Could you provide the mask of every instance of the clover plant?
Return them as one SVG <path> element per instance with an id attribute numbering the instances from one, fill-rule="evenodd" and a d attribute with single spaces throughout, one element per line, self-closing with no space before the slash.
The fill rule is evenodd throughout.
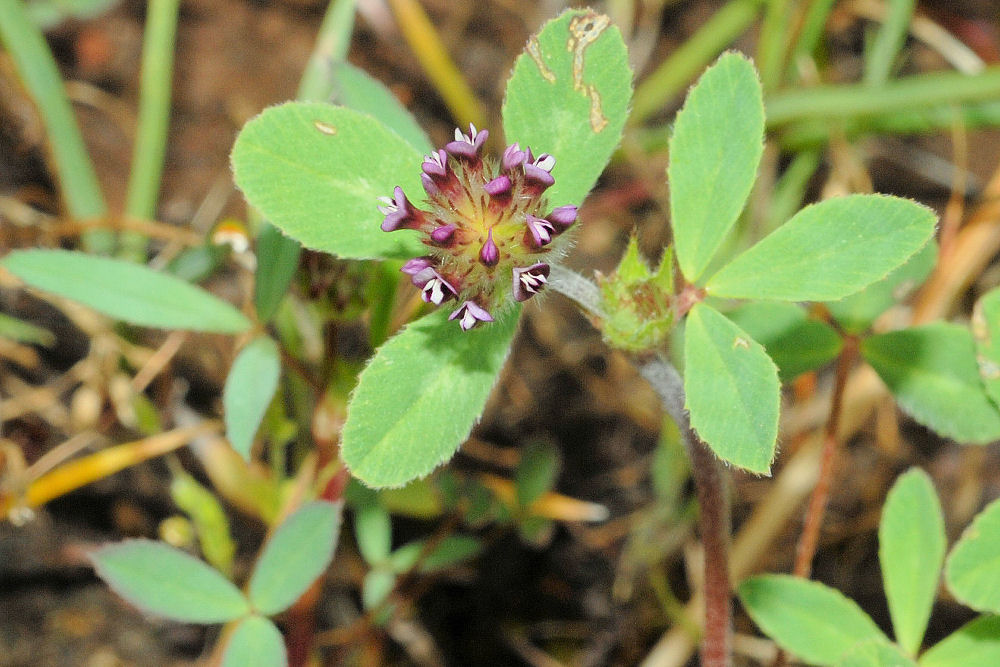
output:
<path id="1" fill-rule="evenodd" d="M 588 312 L 610 346 L 630 353 L 676 423 L 693 463 L 705 557 L 706 614 L 703 664 L 727 665 L 731 655 L 726 466 L 769 476 L 777 453 L 781 384 L 854 348 L 879 373 L 902 407 L 925 425 L 960 442 L 983 443 L 1000 438 L 1000 297 L 991 292 L 978 305 L 972 329 L 942 321 L 876 333 L 875 320 L 930 274 L 936 259 L 934 212 L 914 201 L 877 194 L 844 195 L 807 206 L 752 246 L 737 234 L 763 155 L 766 113 L 761 80 L 749 58 L 727 51 L 699 77 L 669 131 L 670 242 L 654 265 L 641 256 L 634 236 L 615 271 L 592 279 L 563 265 L 586 211 L 586 198 L 621 142 L 632 100 L 632 75 L 622 34 L 608 17 L 588 9 L 571 9 L 545 24 L 515 61 L 506 89 L 500 129 L 462 125 L 444 146 L 434 146 L 409 113 L 382 85 L 344 62 L 315 59 L 296 101 L 267 109 L 243 127 L 231 153 L 236 183 L 258 215 L 256 282 L 251 317 L 178 276 L 119 259 L 59 250 L 14 251 L 0 265 L 28 284 L 136 325 L 238 335 L 239 348 L 224 389 L 225 430 L 239 464 L 249 464 L 263 423 L 277 482 L 258 483 L 246 473 L 248 503 L 275 526 L 243 592 L 227 579 L 233 550 L 219 507 L 205 514 L 190 479 L 175 497 L 223 540 L 204 552 L 216 568 L 162 544 L 136 540 L 102 548 L 92 556 L 98 572 L 121 596 L 151 613 L 193 623 L 227 623 L 224 664 L 279 664 L 285 660 L 279 629 L 267 618 L 288 609 L 330 563 L 339 530 L 339 505 L 310 502 L 282 522 L 277 519 L 288 495 L 282 446 L 299 427 L 284 408 L 279 389 L 302 381 L 282 374 L 282 348 L 305 348 L 304 335 L 282 304 L 303 246 L 350 260 L 370 260 L 371 292 L 357 298 L 369 315 L 370 340 L 379 348 L 356 377 L 349 369 L 329 382 L 331 395 L 350 394 L 345 419 L 332 407 L 333 441 L 339 448 L 309 487 L 341 495 L 340 460 L 361 484 L 348 488 L 359 550 L 368 567 L 362 601 L 378 620 L 390 609 L 399 576 L 436 570 L 477 554 L 478 539 L 451 535 L 432 546 L 422 539 L 393 549 L 388 492 L 425 477 L 452 457 L 475 425 L 504 364 L 523 313 L 562 292 Z M 818 665 L 910 664 L 916 660 L 934 597 L 945 544 L 936 496 L 922 472 L 903 476 L 890 495 L 880 531 L 882 564 L 896 639 L 893 644 L 857 606 L 821 584 L 771 575 L 746 580 L 739 593 L 750 614 L 781 646 Z M 996 505 L 979 516 L 947 560 L 946 579 L 954 595 L 979 610 L 1000 613 L 996 595 Z M 559 458 L 540 445 L 527 453 L 506 513 L 531 540 L 549 525 L 531 509 L 555 480 Z M 999 627 L 994 616 L 983 616 L 920 656 L 920 665 L 995 664 Z M 22 30 L 3 33 L 26 65 L 38 61 L 42 41 Z M 399 284 L 422 304 L 402 329 L 393 325 L 392 306 Z M 468 522 L 489 513 L 479 494 L 466 506 Z M 58 152 L 68 165 L 87 160 L 69 141 Z M 102 201 L 72 208 L 82 218 L 105 214 Z M 643 120 L 656 113 L 649 94 L 635 100 Z M 14 2 L 6 7 L 7 24 L 25 20 Z M 103 248 L 110 237 L 91 237 L 91 249 Z M 453 484 L 452 495 L 483 489 Z"/>
<path id="2" fill-rule="evenodd" d="M 756 623 L 781 646 L 809 664 L 849 667 L 915 666 L 926 667 L 988 666 L 1000 662 L 1000 575 L 1000 543 L 1000 502 L 995 501 L 978 515 L 945 557 L 946 537 L 942 510 L 929 475 L 915 467 L 899 477 L 887 496 L 879 528 L 879 558 L 895 641 L 891 640 L 859 606 L 834 589 L 820 583 L 785 575 L 765 575 L 748 578 L 739 588 L 740 599 Z M 984 613 L 921 653 L 924 637 L 943 570 L 946 587 L 957 600 Z"/>

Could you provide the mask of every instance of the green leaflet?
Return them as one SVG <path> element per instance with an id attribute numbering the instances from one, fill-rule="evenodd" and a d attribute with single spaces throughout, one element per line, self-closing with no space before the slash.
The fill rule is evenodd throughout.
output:
<path id="1" fill-rule="evenodd" d="M 508 312 L 491 324 L 465 332 L 453 321 L 447 321 L 449 308 L 443 308 L 413 323 L 382 346 L 362 373 L 349 405 L 347 420 L 343 428 L 341 456 L 354 476 L 373 487 L 395 487 L 427 474 L 451 457 L 468 435 L 479 416 L 505 359 L 517 325 L 519 309 Z"/>
<path id="2" fill-rule="evenodd" d="M 858 644 L 841 657 L 836 664 L 836 667 L 915 667 L 916 663 L 901 652 L 898 647 L 881 640 L 870 640 Z"/>
<path id="3" fill-rule="evenodd" d="M 391 516 L 374 498 L 369 502 L 356 507 L 354 524 L 356 540 L 360 553 L 367 564 L 374 566 L 379 564 L 387 559 L 391 551 L 392 541 L 392 529 Z"/>
<path id="4" fill-rule="evenodd" d="M 257 267 L 255 272 L 254 301 L 258 318 L 261 322 L 268 322 L 275 315 L 297 269 L 302 248 L 297 241 L 284 235 L 279 229 L 265 221 L 261 225 L 256 244 Z"/>
<path id="5" fill-rule="evenodd" d="M 996 612 L 1000 611 L 1000 499 L 992 503 L 978 515 L 966 529 L 948 556 L 945 578 L 949 589 L 960 601 L 977 610 Z"/>
<path id="6" fill-rule="evenodd" d="M 267 110 L 245 125 L 236 141 L 231 158 L 236 181 L 250 203 L 275 226 L 308 247 L 350 259 L 409 258 L 423 253 L 415 233 L 405 229 L 388 235 L 379 228 L 384 216 L 378 211 L 379 197 L 392 196 L 394 187 L 400 185 L 411 198 L 419 199 L 423 191 L 420 181 L 421 154 L 404 139 L 375 119 L 359 111 L 317 103 L 287 103 Z"/>
<path id="7" fill-rule="evenodd" d="M 340 507 L 332 503 L 317 501 L 301 507 L 278 527 L 265 546 L 247 586 L 248 596 L 255 610 L 266 615 L 277 614 L 292 605 L 326 569 L 332 559 L 339 531 Z"/>
<path id="8" fill-rule="evenodd" d="M 282 635 L 273 622 L 266 618 L 256 615 L 251 615 L 241 621 L 229 638 L 222 660 L 222 667 L 284 667 L 287 663 L 287 655 Z"/>
<path id="9" fill-rule="evenodd" d="M 519 508 L 526 509 L 545 493 L 553 489 L 561 468 L 560 452 L 554 445 L 543 442 L 536 442 L 523 449 L 521 454 L 521 458 L 515 473 L 515 486 Z"/>
<path id="10" fill-rule="evenodd" d="M 525 53 L 518 57 L 508 84 L 502 112 L 505 136 L 508 143 L 518 142 L 522 148 L 530 147 L 536 157 L 545 152 L 557 158 L 554 170 L 555 184 L 546 193 L 551 206 L 579 204 L 591 189 L 620 141 L 631 97 L 632 88 L 626 48 L 619 30 L 607 17 L 588 10 L 569 10 L 545 24 L 538 34 L 529 40 Z"/>
<path id="11" fill-rule="evenodd" d="M 219 498 L 197 481 L 194 477 L 181 470 L 173 470 L 173 478 L 170 485 L 171 498 L 178 507 L 189 516 L 194 526 L 201 552 L 206 561 L 228 577 L 232 577 L 233 563 L 236 547 L 231 535 L 229 520 Z"/>
<path id="12" fill-rule="evenodd" d="M 220 623 L 239 618 L 250 611 L 250 606 L 240 590 L 226 578 L 203 562 L 186 553 L 162 543 L 148 540 L 131 540 L 105 546 L 93 552 L 90 557 L 99 576 L 116 592 L 132 604 L 149 613 L 187 623 Z"/>
<path id="13" fill-rule="evenodd" d="M 908 200 L 882 195 L 851 195 L 827 200 L 804 208 L 785 224 L 733 260 L 708 280 L 706 287 L 709 293 L 717 297 L 800 301 L 831 301 L 845 297 L 886 276 L 922 248 L 933 235 L 936 217 L 930 209 Z"/>
<path id="14" fill-rule="evenodd" d="M 779 302 L 752 302 L 743 304 L 735 310 L 727 312 L 726 316 L 763 345 L 768 355 L 778 367 L 781 380 L 786 383 L 802 373 L 820 368 L 837 357 L 843 345 L 842 337 L 831 327 L 823 322 L 809 317 L 803 308 L 795 304 Z"/>
<path id="15" fill-rule="evenodd" d="M 1000 616 L 983 616 L 968 623 L 925 652 L 918 661 L 919 667 L 954 667 L 958 666 L 985 667 L 1000 664 Z"/>
<path id="16" fill-rule="evenodd" d="M 882 280 L 873 283 L 859 292 L 837 301 L 828 302 L 826 306 L 832 316 L 846 333 L 859 335 L 867 331 L 881 314 L 916 290 L 931 273 L 937 260 L 938 250 L 937 243 L 933 239 L 905 263 Z"/>
<path id="17" fill-rule="evenodd" d="M 763 150 L 764 114 L 761 85 L 753 65 L 741 54 L 731 52 L 722 55 L 702 76 L 690 92 L 676 120 L 670 143 L 670 161 L 668 169 L 671 217 L 678 263 L 688 281 L 695 282 L 700 278 L 742 210 L 753 185 Z"/>
<path id="18" fill-rule="evenodd" d="M 426 540 L 419 540 L 405 544 L 392 553 L 389 564 L 393 572 L 400 574 L 406 573 L 420 562 L 420 573 L 430 573 L 442 570 L 473 558 L 482 551 L 482 542 L 474 537 L 462 535 L 449 535 L 436 544 L 424 558 L 420 560 L 427 546 Z"/>
<path id="19" fill-rule="evenodd" d="M 684 389 L 692 427 L 720 458 L 733 464 L 757 473 L 768 474 L 774 456 L 778 427 L 780 392 L 777 369 L 760 344 L 732 322 L 705 303 L 699 303 L 688 314 L 684 340 Z"/>
<path id="20" fill-rule="evenodd" d="M 888 639 L 858 605 L 837 591 L 820 583 L 786 575 L 764 575 L 750 578 L 740 585 L 738 592 L 744 606 L 756 624 L 783 648 L 812 664 L 833 665 L 858 643 L 874 640 L 888 644 Z"/>
<path id="21" fill-rule="evenodd" d="M 79 302 L 115 319 L 142 326 L 223 333 L 239 333 L 249 328 L 250 321 L 233 306 L 202 289 L 173 276 L 155 271 L 145 266 L 124 261 L 67 251 L 35 249 L 11 252 L 0 261 L 0 265 L 31 286 Z"/>
<path id="22" fill-rule="evenodd" d="M 901 407 L 918 421 L 943 435 L 963 443 L 984 444 L 1000 438 L 1000 413 L 985 393 L 977 368 L 974 344 L 970 332 L 960 325 L 940 322 L 870 337 L 862 342 L 862 354 L 886 383 Z"/>
<path id="23" fill-rule="evenodd" d="M 226 434 L 232 446 L 244 459 L 249 460 L 254 438 L 277 388 L 281 370 L 279 348 L 273 340 L 266 336 L 261 336 L 244 347 L 235 360 L 226 379 L 223 395 L 223 400 Z"/>
<path id="24" fill-rule="evenodd" d="M 994 288 L 979 299 L 974 310 L 972 321 L 972 331 L 975 339 L 978 355 L 977 359 L 979 372 L 986 390 L 995 405 L 1000 405 L 1000 288 Z"/>
<path id="25" fill-rule="evenodd" d="M 330 76 L 333 87 L 333 102 L 369 114 L 397 133 L 421 154 L 430 154 L 434 148 L 424 132 L 417 123 L 413 116 L 385 86 L 366 72 L 346 62 L 332 63 Z"/>
<path id="26" fill-rule="evenodd" d="M 888 494 L 879 528 L 879 556 L 886 595 L 897 641 L 911 655 L 915 655 L 920 648 L 931 612 L 944 560 L 946 541 L 943 513 L 937 496 L 928 474 L 915 467 L 903 475 L 897 480 Z"/>

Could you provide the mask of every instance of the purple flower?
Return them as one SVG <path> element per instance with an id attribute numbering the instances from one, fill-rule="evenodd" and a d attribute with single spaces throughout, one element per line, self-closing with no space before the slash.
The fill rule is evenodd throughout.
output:
<path id="1" fill-rule="evenodd" d="M 540 262 L 526 268 L 515 268 L 513 271 L 513 295 L 515 300 L 519 302 L 526 301 L 536 294 L 545 286 L 550 270 L 549 264 Z"/>
<path id="2" fill-rule="evenodd" d="M 504 172 L 509 172 L 519 166 L 523 166 L 528 159 L 529 152 L 520 150 L 519 144 L 516 142 L 507 147 L 502 158 L 502 167 Z"/>
<path id="3" fill-rule="evenodd" d="M 385 217 L 381 225 L 383 231 L 394 231 L 401 228 L 418 229 L 422 225 L 424 218 L 423 213 L 418 209 L 414 209 L 401 187 L 396 186 L 394 190 L 394 200 L 384 196 L 379 199 L 383 203 L 377 208 Z"/>
<path id="4" fill-rule="evenodd" d="M 499 250 L 493 239 L 492 233 L 492 229 L 489 229 L 487 239 L 480 251 L 479 257 L 483 264 L 490 267 L 495 266 L 499 261 L 500 255 Z"/>
<path id="5" fill-rule="evenodd" d="M 424 173 L 432 177 L 445 177 L 448 173 L 447 153 L 444 150 L 440 149 L 425 157 L 421 166 Z"/>
<path id="6" fill-rule="evenodd" d="M 422 298 L 425 302 L 439 305 L 445 301 L 457 297 L 457 292 L 453 286 L 433 268 L 428 267 L 412 277 L 413 284 L 420 286 L 422 290 Z"/>
<path id="7" fill-rule="evenodd" d="M 555 164 L 555 158 L 548 154 L 542 154 L 536 159 L 532 159 L 532 155 L 529 148 L 527 155 L 527 161 L 524 165 L 524 169 L 526 184 L 531 186 L 535 193 L 540 193 L 555 183 L 551 171 Z"/>
<path id="8" fill-rule="evenodd" d="M 555 232 L 553 225 L 547 220 L 527 213 L 525 220 L 527 231 L 525 235 L 526 240 L 536 249 L 541 248 L 551 242 L 553 236 Z"/>
<path id="9" fill-rule="evenodd" d="M 551 258 L 560 256 L 564 245 L 562 236 L 577 220 L 577 207 L 566 205 L 551 209 L 543 192 L 555 182 L 551 172 L 556 160 L 548 153 L 535 157 L 530 149 L 514 143 L 507 146 L 500 160 L 482 155 L 488 133 L 469 125 L 468 134 L 456 129 L 454 141 L 424 157 L 420 177 L 427 195 L 421 208 L 415 208 L 399 188 L 394 188 L 394 199 L 384 199 L 379 209 L 385 216 L 382 228 L 387 231 L 405 227 L 418 230 L 426 254 L 408 261 L 401 269 L 421 292 L 423 301 L 437 305 L 453 299 L 460 306 L 449 315 L 466 331 L 489 321 L 508 304 L 528 300 L 544 288 L 549 276 Z"/>
<path id="10" fill-rule="evenodd" d="M 489 135 L 488 130 L 477 131 L 474 125 L 470 123 L 469 130 L 469 134 L 464 134 L 457 128 L 455 132 L 455 140 L 446 144 L 445 151 L 454 156 L 472 161 L 477 160 L 479 152 Z"/>
<path id="11" fill-rule="evenodd" d="M 467 300 L 457 309 L 450 314 L 449 320 L 459 319 L 461 328 L 466 331 L 470 330 L 480 322 L 491 322 L 495 319 L 484 309 L 473 301 Z"/>
<path id="12" fill-rule="evenodd" d="M 440 149 L 424 157 L 422 167 L 421 181 L 428 195 L 433 196 L 444 193 L 450 196 L 456 194 L 460 189 L 457 178 L 448 161 L 448 155 L 445 150 Z"/>

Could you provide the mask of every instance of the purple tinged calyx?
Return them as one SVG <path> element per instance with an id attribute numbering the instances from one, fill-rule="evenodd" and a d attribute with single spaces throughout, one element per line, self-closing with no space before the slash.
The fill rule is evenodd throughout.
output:
<path id="1" fill-rule="evenodd" d="M 440 244 L 448 243 L 453 237 L 457 226 L 454 224 L 447 224 L 438 227 L 431 232 L 430 236 L 433 241 Z"/>
<path id="2" fill-rule="evenodd" d="M 516 301 L 521 302 L 528 300 L 540 291 L 545 286 L 550 270 L 549 264 L 540 262 L 525 268 L 517 268 L 513 269 L 513 282 L 512 287 L 513 295 Z"/>
<path id="3" fill-rule="evenodd" d="M 512 186 L 511 179 L 505 175 L 501 175 L 485 184 L 483 187 L 484 191 L 493 198 L 504 195 L 509 194 Z"/>
<path id="4" fill-rule="evenodd" d="M 492 236 L 492 229 L 489 229 L 487 239 L 480 250 L 479 257 L 483 264 L 490 267 L 495 266 L 499 261 L 500 255 L 499 250 Z"/>
<path id="5" fill-rule="evenodd" d="M 450 314 L 449 320 L 459 319 L 460 325 L 465 332 L 475 327 L 480 322 L 492 322 L 494 319 L 489 312 L 473 301 L 469 300 L 464 302 L 461 306 Z"/>

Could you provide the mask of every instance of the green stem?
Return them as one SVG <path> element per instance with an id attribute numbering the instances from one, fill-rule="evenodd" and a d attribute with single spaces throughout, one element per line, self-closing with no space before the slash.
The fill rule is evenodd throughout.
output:
<path id="1" fill-rule="evenodd" d="M 823 36 L 825 26 L 835 0 L 813 0 L 808 9 L 796 42 L 791 51 L 789 58 L 790 76 L 796 72 L 798 62 L 804 57 L 812 57 L 818 48 Z M 793 80 L 799 78 L 794 76 Z"/>
<path id="2" fill-rule="evenodd" d="M 314 50 L 303 72 L 297 92 L 297 99 L 303 101 L 326 101 L 332 93 L 331 64 L 345 59 L 349 47 L 354 25 L 355 0 L 333 0 L 329 6 L 320 27 Z"/>
<path id="3" fill-rule="evenodd" d="M 900 50 L 904 43 L 913 13 L 915 0 L 890 0 L 887 4 L 887 16 L 876 37 L 865 62 L 865 70 L 863 80 L 866 85 L 875 86 L 882 85 L 887 81 Z"/>
<path id="4" fill-rule="evenodd" d="M 170 112 L 175 38 L 180 0 L 151 0 L 148 5 L 143 48 L 137 129 L 125 208 L 126 217 L 146 220 L 155 219 L 166 147 Z M 120 240 L 120 254 L 136 261 L 144 261 L 147 241 L 146 237 L 136 232 L 124 232 Z"/>
<path id="5" fill-rule="evenodd" d="M 1000 126 L 1000 100 L 966 105 L 960 107 L 949 105 L 924 110 L 892 112 L 869 117 L 845 119 L 839 123 L 833 123 L 820 119 L 813 119 L 795 123 L 782 130 L 779 139 L 784 150 L 799 150 L 827 143 L 833 131 L 849 140 L 865 134 L 891 134 L 898 135 L 931 133 L 949 130 L 959 124 L 967 129 Z"/>
<path id="6" fill-rule="evenodd" d="M 56 62 L 40 30 L 30 19 L 22 2 L 18 0 L 2 0 L 0 4 L 0 40 L 13 60 L 19 77 L 34 101 L 46 130 L 49 148 L 67 212 L 71 217 L 82 220 L 107 217 L 107 207 L 94 169 L 65 91 Z M 113 235 L 105 230 L 93 230 L 83 234 L 84 245 L 92 252 L 109 252 L 113 244 Z"/>
<path id="7" fill-rule="evenodd" d="M 687 85 L 720 53 L 737 37 L 746 30 L 756 17 L 764 0 L 732 0 L 722 8 L 651 73 L 644 80 L 636 89 L 633 99 L 633 109 L 629 122 L 634 125 L 640 124 L 658 112 Z"/>
<path id="8" fill-rule="evenodd" d="M 1000 66 L 992 66 L 973 76 L 954 72 L 938 72 L 897 79 L 882 86 L 872 87 L 860 84 L 826 85 L 802 89 L 793 89 L 777 92 L 769 96 L 766 101 L 767 122 L 770 127 L 784 126 L 797 121 L 813 119 L 836 120 L 897 113 L 909 113 L 938 107 L 988 101 L 1000 99 Z"/>
<path id="9" fill-rule="evenodd" d="M 757 65 L 759 69 L 763 88 L 768 91 L 777 88 L 780 83 L 784 68 L 787 44 L 789 40 L 789 29 L 793 7 L 798 3 L 791 0 L 768 0 L 760 32 L 757 51 Z"/>

